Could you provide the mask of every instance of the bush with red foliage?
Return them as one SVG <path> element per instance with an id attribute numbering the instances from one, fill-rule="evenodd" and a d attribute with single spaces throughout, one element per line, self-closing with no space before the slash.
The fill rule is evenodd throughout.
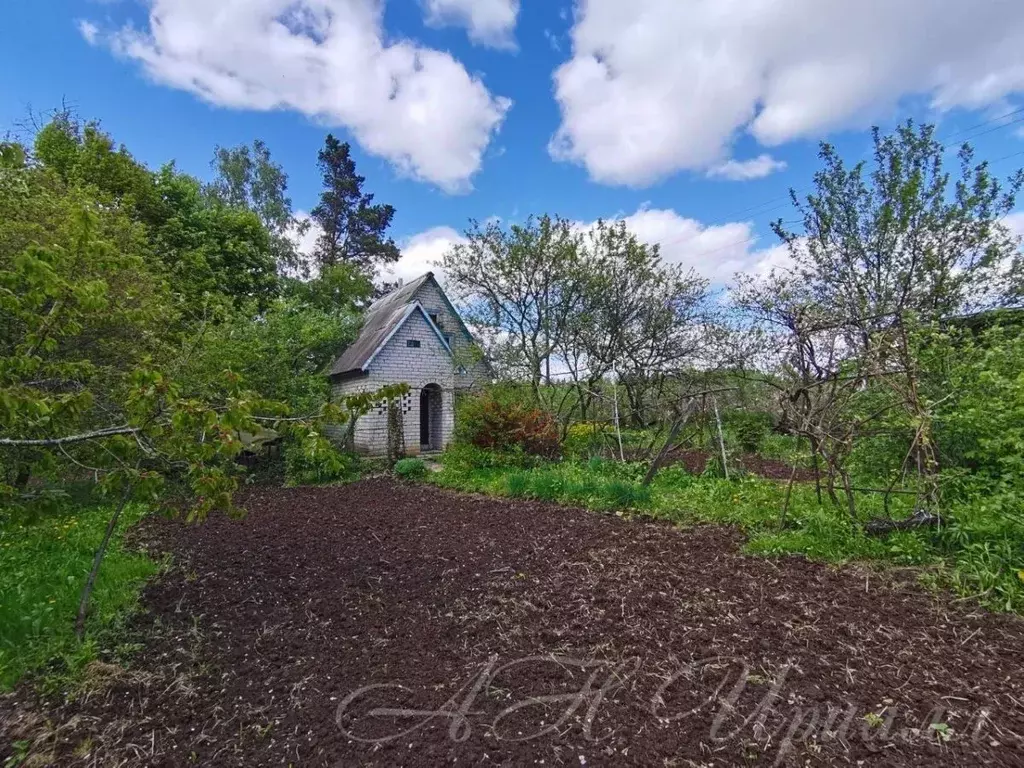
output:
<path id="1" fill-rule="evenodd" d="M 558 458 L 560 454 L 559 432 L 554 415 L 525 401 L 521 394 L 515 390 L 495 388 L 465 400 L 460 405 L 458 417 L 458 440 L 485 450 L 500 452 L 520 452 L 527 455 L 550 459 Z"/>

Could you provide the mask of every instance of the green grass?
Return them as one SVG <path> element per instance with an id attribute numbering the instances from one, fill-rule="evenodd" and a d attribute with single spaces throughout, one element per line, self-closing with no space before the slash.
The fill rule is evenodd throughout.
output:
<path id="1" fill-rule="evenodd" d="M 143 554 L 126 551 L 122 545 L 123 531 L 143 517 L 146 509 L 139 504 L 126 507 L 99 574 L 92 598 L 86 637 L 80 643 L 73 632 L 79 594 L 112 510 L 108 507 L 76 508 L 28 525 L 0 518 L 0 689 L 10 689 L 26 674 L 36 672 L 54 676 L 73 675 L 102 651 L 111 640 L 111 630 L 136 607 L 141 586 L 159 569 L 159 564 Z"/>
<path id="2" fill-rule="evenodd" d="M 885 537 L 866 536 L 859 527 L 852 525 L 846 509 L 828 503 L 818 505 L 813 483 L 796 483 L 785 523 L 779 520 L 785 497 L 785 483 L 749 476 L 728 480 L 708 475 L 692 476 L 679 466 L 663 469 L 649 488 L 641 486 L 644 465 L 601 460 L 568 461 L 527 469 L 472 465 L 456 458 L 452 463 L 442 459 L 444 470 L 430 477 L 431 482 L 451 488 L 503 496 L 552 500 L 601 511 L 638 512 L 680 524 L 715 523 L 737 526 L 748 534 L 747 552 L 773 557 L 795 553 L 826 562 L 874 561 L 921 568 L 922 576 L 997 610 L 1024 612 L 1024 528 L 1013 514 L 1004 509 L 986 511 L 986 504 L 977 502 L 953 504 L 947 513 L 954 522 L 940 530 L 897 532 Z M 859 520 L 885 516 L 882 498 L 877 494 L 856 494 Z M 911 512 L 912 497 L 902 496 L 892 500 L 891 517 L 902 518 Z"/>
<path id="3" fill-rule="evenodd" d="M 394 466 L 394 473 L 398 476 L 407 479 L 415 479 L 424 477 L 428 471 L 426 464 L 422 459 L 416 458 L 405 458 L 396 462 Z"/>

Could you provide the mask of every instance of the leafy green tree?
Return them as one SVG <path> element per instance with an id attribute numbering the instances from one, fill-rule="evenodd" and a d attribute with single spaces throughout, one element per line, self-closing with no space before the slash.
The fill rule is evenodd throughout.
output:
<path id="1" fill-rule="evenodd" d="M 122 212 L 85 199 L 78 190 L 68 190 L 52 171 L 23 164 L 0 167 L 0 264 L 0 356 L 0 432 L 30 438 L 94 427 L 93 413 L 112 408 L 126 398 L 126 370 L 162 357 L 166 349 L 166 331 L 177 319 L 164 283 L 147 269 L 144 240 L 139 240 L 139 229 Z M 3 460 L 8 487 L 23 492 L 31 474 L 51 469 L 53 456 L 28 444 Z"/>
<path id="2" fill-rule="evenodd" d="M 371 278 L 363 271 L 351 264 L 341 264 L 322 269 L 315 279 L 304 280 L 292 279 L 285 282 L 284 294 L 299 301 L 304 305 L 331 314 L 338 313 L 345 314 L 358 311 L 365 307 L 375 291 Z"/>
<path id="3" fill-rule="evenodd" d="M 500 223 L 492 222 L 483 227 L 474 221 L 465 233 L 465 242 L 454 245 L 443 257 L 443 266 L 457 296 L 465 305 L 468 319 L 489 337 L 491 357 L 503 362 L 508 374 L 524 376 L 530 383 L 535 398 L 539 403 L 542 383 L 549 373 L 551 357 L 561 348 L 569 320 L 582 306 L 587 278 L 581 259 L 582 236 L 569 221 L 545 215 L 538 218 L 530 217 L 524 224 L 503 228 Z"/>
<path id="4" fill-rule="evenodd" d="M 803 222 L 803 232 L 788 230 L 781 220 L 773 228 L 788 246 L 793 266 L 764 280 L 742 280 L 737 302 L 755 320 L 774 327 L 765 335 L 781 354 L 782 364 L 790 369 L 787 408 L 793 408 L 792 421 L 826 460 L 830 495 L 837 475 L 842 480 L 852 520 L 857 520 L 846 460 L 853 446 L 883 423 L 907 435 L 910 443 L 891 476 L 898 479 L 915 468 L 920 489 L 916 521 L 934 522 L 939 509 L 941 457 L 936 446 L 937 405 L 953 396 L 951 380 L 930 382 L 921 360 L 941 338 L 941 326 L 958 316 L 1011 301 L 1018 242 L 1002 223 L 1024 181 L 1021 171 L 1000 183 L 985 162 L 976 162 L 970 145 L 960 147 L 956 173 L 945 170 L 945 149 L 934 137 L 934 126 L 905 123 L 889 136 L 874 129 L 874 155 L 870 172 L 865 161 L 848 168 L 833 146 L 822 143 L 820 154 L 824 166 L 814 177 L 814 191 L 803 200 L 790 193 Z"/>
<path id="5" fill-rule="evenodd" d="M 170 213 L 153 174 L 133 157 L 124 146 L 116 147 L 111 137 L 103 132 L 97 122 L 83 122 L 68 111 L 60 111 L 36 134 L 33 150 L 34 159 L 45 167 L 53 170 L 65 185 L 90 190 L 89 194 L 97 199 L 116 204 L 126 210 L 133 219 L 149 226 L 158 226 Z"/>
<path id="6" fill-rule="evenodd" d="M 348 423 L 376 401 L 405 393 L 401 385 L 328 403 L 321 370 L 356 329 L 355 297 L 365 295 L 365 280 L 336 281 L 326 290 L 338 300 L 348 286 L 349 298 L 327 312 L 293 290 L 281 299 L 268 231 L 254 211 L 211 199 L 198 181 L 167 166 L 154 175 L 94 127 L 60 116 L 39 132 L 32 153 L 17 144 L 0 144 L 0 505 L 6 514 L 37 515 L 68 501 L 68 485 L 83 482 L 118 499 L 82 594 L 77 629 L 83 630 L 91 589 L 120 515 L 129 500 L 158 501 L 176 493 L 196 520 L 217 509 L 233 511 L 233 493 L 243 470 L 235 461 L 248 436 L 268 427 L 293 436 L 317 467 L 333 456 L 321 429 L 324 423 Z"/>
<path id="7" fill-rule="evenodd" d="M 600 221 L 583 240 L 584 296 L 580 311 L 568 318 L 560 354 L 578 391 L 578 399 L 584 419 L 601 381 L 614 372 L 624 384 L 634 425 L 644 426 L 648 405 L 663 391 L 667 375 L 690 362 L 705 341 L 704 326 L 708 317 L 707 298 L 708 282 L 677 265 L 663 264 L 658 247 L 640 242 L 623 221 L 608 223 Z"/>
<path id="8" fill-rule="evenodd" d="M 215 305 L 222 296 L 238 305 L 253 301 L 262 306 L 278 293 L 273 233 L 265 227 L 257 213 L 242 205 L 228 205 L 203 193 L 201 182 L 177 171 L 171 163 L 155 174 L 134 159 L 125 147 L 115 148 L 113 141 L 94 123 L 84 123 L 62 111 L 37 133 L 34 144 L 34 161 L 49 171 L 69 190 L 77 190 L 81 196 L 114 206 L 146 231 L 139 236 L 147 243 L 147 257 L 155 271 L 163 273 L 189 315 L 212 301 Z"/>
<path id="9" fill-rule="evenodd" d="M 233 511 L 232 498 L 241 470 L 233 461 L 243 448 L 242 435 L 255 433 L 265 424 L 301 435 L 302 444 L 322 455 L 326 448 L 315 424 L 344 423 L 367 410 L 376 398 L 400 396 L 406 388 L 397 386 L 348 398 L 336 404 L 310 397 L 312 412 L 293 416 L 289 404 L 254 391 L 238 374 L 223 367 L 240 361 L 242 349 L 235 345 L 236 359 L 208 340 L 206 323 L 185 334 L 173 332 L 174 304 L 163 281 L 147 273 L 145 259 L 119 249 L 102 220 L 120 214 L 70 195 L 64 211 L 71 221 L 46 245 L 34 243 L 0 265 L 0 326 L 6 330 L 0 348 L 0 498 L 3 507 L 36 513 L 63 500 L 66 479 L 88 473 L 104 491 L 120 497 L 83 591 L 78 620 L 79 635 L 83 631 L 91 589 L 120 514 L 130 499 L 158 499 L 170 479 L 187 490 L 193 520 L 217 509 Z M 309 313 L 296 319 L 282 306 L 282 318 L 262 319 L 262 329 L 246 326 L 250 372 L 263 375 L 258 384 L 302 402 L 287 377 L 317 368 L 336 339 L 332 318 L 309 330 Z M 5 166 L 0 171 L 0 191 L 24 189 L 21 177 L 49 171 Z M 219 323 L 212 332 L 230 335 L 228 324 Z M 265 355 L 251 345 L 260 336 Z M 0 194 L 1 205 L 17 194 Z"/>
<path id="10" fill-rule="evenodd" d="M 239 306 L 252 302 L 262 308 L 280 292 L 271 236 L 254 212 L 242 207 L 229 207 L 210 201 L 204 196 L 201 183 L 195 178 L 177 172 L 170 164 L 158 173 L 158 183 L 169 212 L 167 219 L 151 229 L 154 247 L 172 285 L 193 314 L 206 303 L 203 297 L 224 296 Z"/>
<path id="11" fill-rule="evenodd" d="M 252 146 L 243 145 L 233 148 L 217 147 L 211 165 L 217 176 L 208 189 L 209 193 L 224 205 L 233 208 L 246 208 L 256 213 L 266 230 L 270 233 L 273 251 L 281 272 L 294 271 L 299 265 L 299 258 L 291 235 L 304 227 L 294 216 L 291 199 L 287 195 L 287 175 L 280 164 L 274 162 L 265 143 L 258 139 L 253 141 Z"/>
<path id="12" fill-rule="evenodd" d="M 361 191 L 366 178 L 357 174 L 348 143 L 341 143 L 330 133 L 318 155 L 318 166 L 322 174 L 323 188 L 318 205 L 311 212 L 311 218 L 320 227 L 321 233 L 315 246 L 314 259 L 320 268 L 335 266 L 342 263 L 350 263 L 371 274 L 377 266 L 398 261 L 400 254 L 397 244 L 386 234 L 396 211 L 390 204 L 374 204 L 374 195 Z"/>
<path id="13" fill-rule="evenodd" d="M 909 121 L 885 137 L 875 128 L 873 168 L 868 174 L 866 161 L 848 168 L 832 144 L 822 143 L 820 153 L 824 167 L 814 175 L 815 191 L 803 200 L 790 193 L 802 220 L 802 231 L 790 231 L 780 219 L 772 228 L 789 247 L 795 277 L 809 287 L 815 300 L 858 335 L 861 343 L 868 343 L 873 333 L 891 327 L 894 321 L 911 313 L 924 322 L 1003 303 L 1012 278 L 1004 266 L 1012 261 L 1018 244 L 1000 220 L 1013 209 L 1016 195 L 1024 182 L 1024 173 L 1018 172 L 1002 183 L 992 174 L 986 162 L 976 162 L 973 149 L 965 143 L 959 150 L 956 177 L 945 169 L 945 147 L 936 140 L 933 125 L 915 126 Z"/>
<path id="14" fill-rule="evenodd" d="M 242 376 L 247 386 L 271 399 L 286 403 L 291 411 L 297 413 L 314 413 L 329 397 L 328 381 L 324 372 L 341 349 L 354 340 L 360 325 L 360 315 L 351 304 L 327 311 L 308 305 L 297 297 L 278 298 L 256 317 L 245 311 L 236 312 L 205 329 L 202 346 L 190 357 L 182 381 L 195 383 L 191 390 L 198 396 L 213 397 L 220 384 L 218 377 L 223 370 L 230 370 Z"/>

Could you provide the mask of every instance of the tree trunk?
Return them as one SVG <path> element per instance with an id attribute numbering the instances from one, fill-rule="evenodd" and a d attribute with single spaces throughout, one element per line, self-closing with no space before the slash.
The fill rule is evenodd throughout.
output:
<path id="1" fill-rule="evenodd" d="M 818 505 L 822 506 L 822 490 L 820 472 L 819 452 L 816 439 L 809 438 L 812 455 L 812 467 L 814 472 L 816 495 Z"/>
<path id="2" fill-rule="evenodd" d="M 779 529 L 782 530 L 785 528 L 786 520 L 791 499 L 791 496 L 797 470 L 796 464 L 794 462 L 787 485 L 785 498 L 779 521 Z"/>
<path id="3" fill-rule="evenodd" d="M 729 473 L 727 461 L 727 456 L 721 420 L 719 410 L 717 406 L 717 400 L 712 398 L 714 412 L 718 434 L 722 463 L 723 471 L 725 479 L 729 480 Z"/>
<path id="4" fill-rule="evenodd" d="M 642 486 L 649 486 L 669 452 L 670 452 L 679 433 L 685 425 L 689 418 L 690 410 L 688 407 L 682 417 L 675 422 L 665 443 L 651 464 L 642 482 Z"/>
<path id="5" fill-rule="evenodd" d="M 845 471 L 841 471 L 841 477 L 843 484 L 844 492 L 846 496 L 848 508 L 852 524 L 856 524 L 857 519 L 856 510 L 856 505 L 850 480 L 849 474 Z"/>
<path id="6" fill-rule="evenodd" d="M 79 640 L 83 640 L 90 598 L 103 560 L 108 549 L 109 544 L 123 510 L 130 499 L 134 487 L 132 483 L 126 490 L 120 502 L 109 520 L 101 543 L 95 554 L 92 567 L 81 592 L 75 627 L 76 635 Z"/>

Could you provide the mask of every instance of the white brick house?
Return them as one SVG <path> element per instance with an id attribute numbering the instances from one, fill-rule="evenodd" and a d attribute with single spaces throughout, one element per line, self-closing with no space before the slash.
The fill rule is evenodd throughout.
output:
<path id="1" fill-rule="evenodd" d="M 454 427 L 454 405 L 456 394 L 486 383 L 490 378 L 490 372 L 467 328 L 431 273 L 427 273 L 375 302 L 368 310 L 359 336 L 341 355 L 330 370 L 332 399 L 338 400 L 349 394 L 374 390 L 384 385 L 406 383 L 411 389 L 401 402 L 404 431 L 404 451 L 409 456 L 428 450 L 441 450 L 450 442 Z M 381 455 L 387 452 L 387 403 L 381 403 L 356 421 L 353 440 L 355 450 L 372 455 Z M 338 441 L 344 438 L 347 426 L 337 425 L 328 431 Z"/>

